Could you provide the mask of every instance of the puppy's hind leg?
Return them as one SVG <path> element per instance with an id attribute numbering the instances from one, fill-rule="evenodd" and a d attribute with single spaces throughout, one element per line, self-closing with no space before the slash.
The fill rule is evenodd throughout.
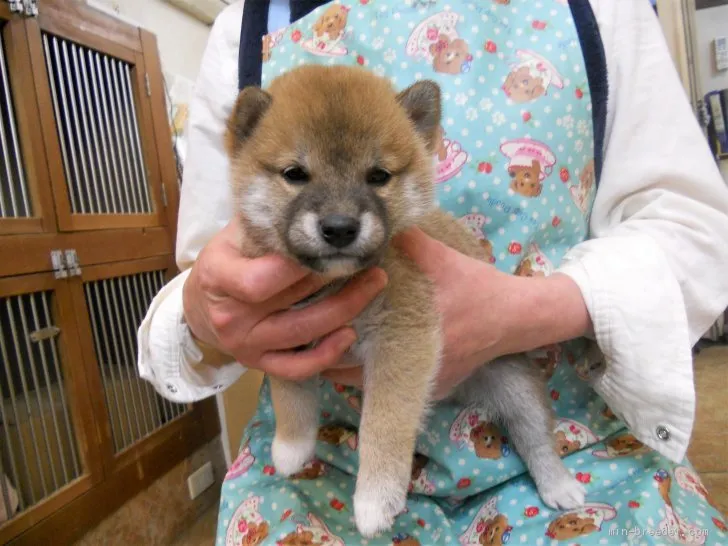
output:
<path id="1" fill-rule="evenodd" d="M 572 509 L 584 504 L 586 493 L 585 487 L 571 475 L 556 451 L 553 430 L 552 411 L 546 395 L 546 384 L 540 373 L 523 357 L 514 356 L 497 360 L 484 366 L 477 374 L 483 383 L 487 404 L 504 424 L 514 448 L 526 465 L 544 503 L 554 509 Z"/>
<path id="2" fill-rule="evenodd" d="M 270 381 L 272 398 L 276 421 L 275 437 L 272 444 L 272 459 L 277 472 L 285 476 L 289 476 L 300 471 L 306 463 L 313 459 L 315 452 L 319 421 L 318 382 L 317 377 L 301 383 L 277 379 L 271 377 Z"/>

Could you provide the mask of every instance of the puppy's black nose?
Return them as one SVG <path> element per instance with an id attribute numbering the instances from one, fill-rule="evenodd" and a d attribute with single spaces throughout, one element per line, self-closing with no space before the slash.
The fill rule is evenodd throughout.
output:
<path id="1" fill-rule="evenodd" d="M 360 221 L 354 217 L 336 214 L 331 214 L 324 217 L 319 223 L 319 230 L 324 240 L 329 244 L 337 248 L 343 248 L 349 245 L 357 238 L 360 228 Z"/>

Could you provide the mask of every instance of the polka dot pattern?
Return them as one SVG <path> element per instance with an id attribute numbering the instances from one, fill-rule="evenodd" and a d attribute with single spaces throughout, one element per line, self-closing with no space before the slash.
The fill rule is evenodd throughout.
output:
<path id="1" fill-rule="evenodd" d="M 669 462 L 633 438 L 589 385 L 602 369 L 584 357 L 584 343 L 576 342 L 536 350 L 527 355 L 549 375 L 549 398 L 555 413 L 554 442 L 570 472 L 587 490 L 587 505 L 574 510 L 556 512 L 542 502 L 522 460 L 512 448 L 507 433 L 475 410 L 444 401 L 435 407 L 417 441 L 408 501 L 389 532 L 366 541 L 355 530 L 352 500 L 356 481 L 361 392 L 321 381 L 321 425 L 315 458 L 298 474 L 286 479 L 275 472 L 270 453 L 275 427 L 268 381 L 263 384 L 257 413 L 246 430 L 243 447 L 222 488 L 217 545 L 228 546 L 243 544 L 402 545 L 458 544 L 464 546 L 484 544 L 660 544 L 659 530 L 688 544 L 728 544 L 725 524 L 690 465 Z M 488 250 L 492 263 L 502 271 L 528 276 L 552 274 L 566 252 L 588 234 L 588 218 L 594 196 L 593 143 L 590 95 L 577 33 L 566 0 L 345 0 L 320 7 L 309 16 L 270 37 L 270 56 L 263 66 L 263 85 L 278 75 L 304 63 L 362 66 L 391 81 L 397 91 L 420 79 L 434 79 L 442 87 L 443 115 L 434 163 L 437 205 L 457 218 Z M 335 13 L 342 25 L 320 32 L 315 29 L 321 18 Z M 710 530 L 710 541 L 695 539 L 699 526 Z M 641 529 L 640 536 L 619 535 L 622 530 Z"/>

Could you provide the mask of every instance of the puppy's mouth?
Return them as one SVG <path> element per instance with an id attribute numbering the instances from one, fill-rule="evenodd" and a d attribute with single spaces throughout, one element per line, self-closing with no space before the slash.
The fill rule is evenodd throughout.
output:
<path id="1" fill-rule="evenodd" d="M 366 255 L 354 255 L 339 251 L 323 255 L 314 255 L 302 253 L 295 254 L 295 258 L 305 267 L 328 278 L 335 279 L 333 278 L 349 277 L 354 275 L 358 272 L 376 264 L 379 258 L 378 254 L 374 253 Z"/>

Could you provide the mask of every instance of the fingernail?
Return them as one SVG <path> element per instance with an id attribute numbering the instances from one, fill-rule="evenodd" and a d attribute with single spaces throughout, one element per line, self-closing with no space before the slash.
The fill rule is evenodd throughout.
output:
<path id="1" fill-rule="evenodd" d="M 388 277 L 385 271 L 379 267 L 375 267 L 368 271 L 366 279 L 367 284 L 371 284 L 377 286 L 381 289 L 388 283 Z"/>
<path id="2" fill-rule="evenodd" d="M 347 349 L 356 342 L 357 338 L 356 332 L 352 329 L 347 329 L 342 337 L 340 344 L 340 348 L 342 351 Z"/>

